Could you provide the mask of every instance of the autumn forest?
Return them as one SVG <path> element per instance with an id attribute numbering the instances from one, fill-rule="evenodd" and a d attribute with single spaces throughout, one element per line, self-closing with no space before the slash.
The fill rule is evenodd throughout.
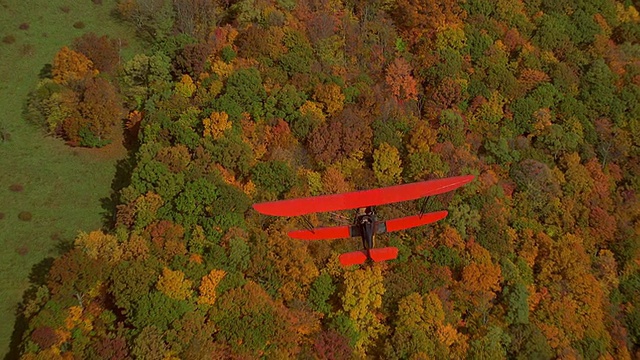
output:
<path id="1" fill-rule="evenodd" d="M 123 140 L 129 153 L 121 162 L 109 225 L 77 235 L 71 247 L 51 263 L 45 279 L 26 291 L 19 313 L 25 323 L 19 348 L 22 359 L 461 359 L 628 359 L 640 357 L 640 12 L 640 2 L 628 0 L 374 0 L 119 0 L 112 14 L 131 28 L 131 37 L 145 43 L 145 51 L 124 58 L 121 51 L 128 41 L 89 31 L 58 51 L 25 101 L 24 118 L 70 146 L 97 148 Z M 255 202 L 343 192 L 469 174 L 477 179 L 454 192 L 378 209 L 384 219 L 412 215 L 423 205 L 428 211 L 449 210 L 447 218 L 431 225 L 380 236 L 379 243 L 401 249 L 397 260 L 342 268 L 337 255 L 361 248 L 358 240 L 306 242 L 287 238 L 287 231 L 305 227 L 303 220 L 263 216 L 250 207 Z M 338 214 L 316 214 L 309 219 L 316 226 L 339 223 Z"/>

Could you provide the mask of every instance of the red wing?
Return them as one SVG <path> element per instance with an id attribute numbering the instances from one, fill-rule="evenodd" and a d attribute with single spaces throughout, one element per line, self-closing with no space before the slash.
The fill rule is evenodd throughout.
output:
<path id="1" fill-rule="evenodd" d="M 363 251 L 355 251 L 357 252 L 352 252 L 339 255 L 339 259 L 340 263 L 344 266 L 348 266 L 353 265 L 362 264 L 367 260 L 367 256 L 365 252 Z"/>
<path id="2" fill-rule="evenodd" d="M 386 232 L 390 232 L 407 229 L 423 225 L 429 224 L 435 222 L 444 218 L 448 215 L 448 211 L 439 211 L 425 214 L 393 219 L 385 221 L 386 227 Z"/>
<path id="3" fill-rule="evenodd" d="M 369 254 L 372 260 L 376 262 L 391 260 L 397 258 L 398 254 L 398 249 L 394 247 L 387 247 L 385 248 L 374 248 L 369 250 Z"/>
<path id="4" fill-rule="evenodd" d="M 306 240 L 320 240 L 324 239 L 328 240 L 335 239 L 347 238 L 351 237 L 351 226 L 343 226 L 339 227 L 332 227 L 318 228 L 311 230 L 299 230 L 288 232 L 288 236 L 292 238 Z"/>
<path id="5" fill-rule="evenodd" d="M 450 191 L 462 186 L 473 180 L 476 176 L 468 175 L 420 182 L 354 192 L 339 194 L 284 200 L 254 204 L 254 209 L 266 215 L 281 216 L 296 216 L 319 212 L 336 211 L 413 200 L 423 197 L 436 195 Z"/>

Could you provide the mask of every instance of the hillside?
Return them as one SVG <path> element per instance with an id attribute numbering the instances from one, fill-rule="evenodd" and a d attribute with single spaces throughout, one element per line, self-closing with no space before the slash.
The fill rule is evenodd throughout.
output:
<path id="1" fill-rule="evenodd" d="M 28 323 L 20 348 L 23 358 L 193 359 L 230 358 L 406 359 L 411 358 L 606 358 L 629 359 L 640 354 L 640 206 L 638 202 L 640 133 L 640 15 L 632 3 L 611 1 L 541 1 L 391 2 L 240 1 L 236 2 L 122 0 L 115 12 L 134 27 L 149 50 L 119 62 L 117 43 L 106 37 L 82 37 L 55 54 L 50 75 L 31 93 L 27 113 L 29 119 L 75 146 L 101 147 L 113 140 L 107 130 L 125 117 L 126 136 L 135 151 L 130 173 L 119 190 L 113 228 L 80 233 L 71 250 L 54 260 L 45 281 L 27 292 L 21 311 Z M 379 241 L 400 248 L 399 259 L 385 263 L 344 268 L 337 261 L 338 254 L 360 248 L 358 241 L 304 242 L 287 238 L 286 231 L 304 226 L 302 221 L 261 216 L 249 207 L 254 202 L 347 191 L 466 174 L 476 175 L 476 180 L 457 191 L 431 198 L 426 210 L 449 210 L 449 216 L 436 224 L 382 237 Z M 418 212 L 418 203 L 380 209 L 386 219 Z M 336 223 L 329 215 L 311 218 L 315 224 Z"/>
<path id="2" fill-rule="evenodd" d="M 30 280 L 39 276 L 39 270 L 43 269 L 73 241 L 79 230 L 89 231 L 102 227 L 106 205 L 101 200 L 110 198 L 117 161 L 126 156 L 126 152 L 116 143 L 100 150 L 68 147 L 60 140 L 45 135 L 41 129 L 25 121 L 22 115 L 27 96 L 37 83 L 42 69 L 64 45 L 86 32 L 108 34 L 114 38 L 129 36 L 130 28 L 127 24 L 115 22 L 110 15 L 116 0 L 105 0 L 102 5 L 89 1 L 69 4 L 64 0 L 29 2 L 10 0 L 0 0 L 0 161 L 0 243 L 4 250 L 0 256 L 0 317 L 5 320 L 0 325 L 0 356 L 4 357 L 9 350 L 10 341 L 20 341 L 19 337 L 12 338 L 15 328 L 20 328 L 20 323 L 16 324 L 17 309 L 25 291 L 32 285 Z M 123 58 L 136 51 L 137 41 L 132 38 L 122 52 Z"/>

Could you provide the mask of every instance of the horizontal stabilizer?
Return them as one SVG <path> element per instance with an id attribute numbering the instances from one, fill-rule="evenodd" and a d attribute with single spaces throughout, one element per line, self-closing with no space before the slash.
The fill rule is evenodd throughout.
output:
<path id="1" fill-rule="evenodd" d="M 374 248 L 369 250 L 369 254 L 372 260 L 376 262 L 391 260 L 397 258 L 398 254 L 398 249 L 395 247 L 387 247 L 385 248 Z"/>
<path id="2" fill-rule="evenodd" d="M 334 227 L 316 228 L 311 230 L 307 229 L 303 230 L 297 230 L 288 232 L 288 236 L 292 238 L 304 240 L 328 240 L 335 239 L 348 238 L 352 236 L 350 230 L 351 226 L 342 226 L 340 227 Z"/>
<path id="3" fill-rule="evenodd" d="M 365 252 L 363 251 L 358 251 L 354 252 L 346 253 L 340 255 L 339 258 L 340 263 L 344 266 L 346 266 L 362 264 L 367 260 L 367 256 Z"/>
<path id="4" fill-rule="evenodd" d="M 448 215 L 448 211 L 439 211 L 435 212 L 412 216 L 394 219 L 389 220 L 385 221 L 386 226 L 386 232 L 391 232 L 396 231 L 403 230 L 415 227 L 428 224 L 435 222 L 444 218 Z"/>

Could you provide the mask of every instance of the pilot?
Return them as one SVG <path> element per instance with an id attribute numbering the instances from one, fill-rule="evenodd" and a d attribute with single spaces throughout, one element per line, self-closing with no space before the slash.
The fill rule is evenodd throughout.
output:
<path id="1" fill-rule="evenodd" d="M 371 249 L 373 246 L 373 239 L 375 231 L 374 227 L 375 225 L 375 214 L 372 207 L 368 207 L 364 210 L 364 214 L 358 216 L 358 223 L 360 224 L 363 237 L 363 246 L 367 249 Z"/>

